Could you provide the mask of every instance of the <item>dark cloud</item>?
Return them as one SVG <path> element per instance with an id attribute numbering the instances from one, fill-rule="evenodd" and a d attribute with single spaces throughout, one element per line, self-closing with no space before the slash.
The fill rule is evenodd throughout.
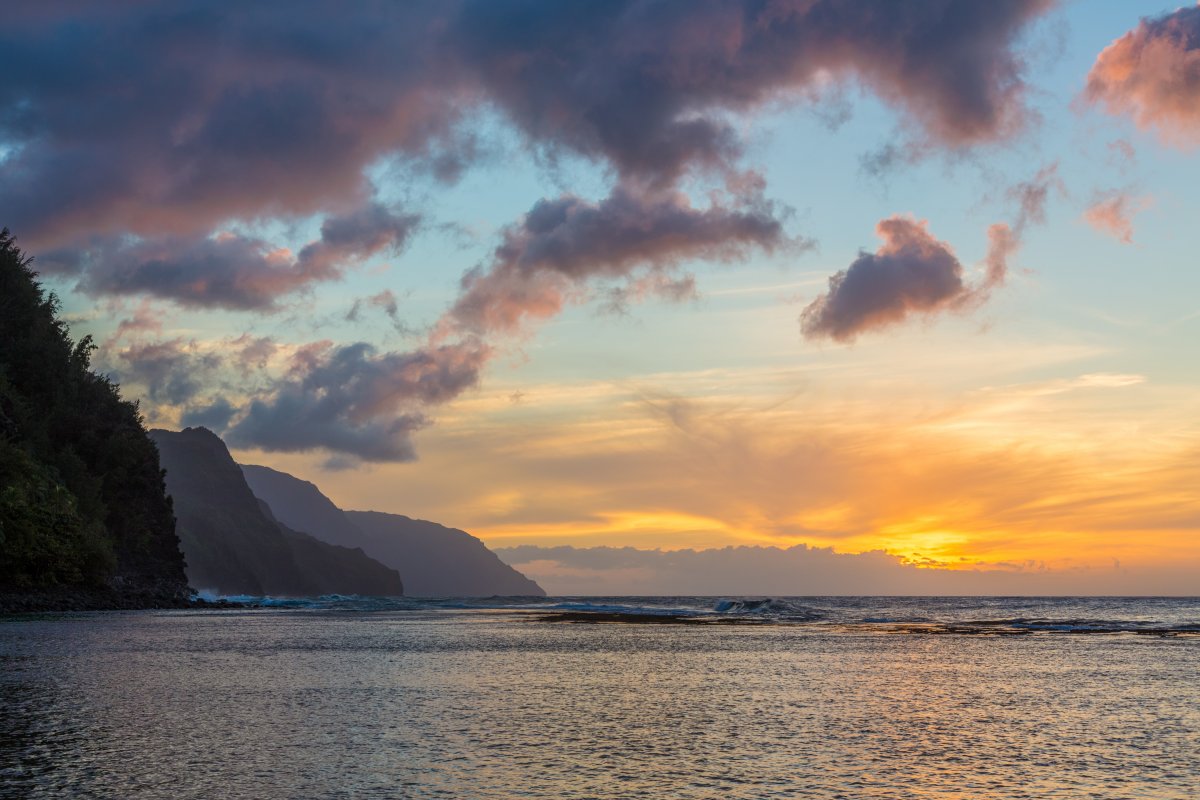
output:
<path id="1" fill-rule="evenodd" d="M 1088 76 L 1084 97 L 1089 102 L 1102 105 L 1109 114 L 1130 116 L 1140 128 L 1157 130 L 1166 141 L 1186 146 L 1200 145 L 1200 6 L 1191 5 L 1157 17 L 1142 19 L 1138 26 L 1114 42 L 1099 54 Z"/>
<path id="2" fill-rule="evenodd" d="M 405 245 L 420 223 L 419 215 L 399 213 L 373 201 L 348 214 L 326 217 L 321 227 L 321 234 L 318 240 L 307 245 L 300 251 L 297 262 L 303 269 L 316 274 L 337 273 L 338 265 L 347 261 L 363 260 L 381 252 L 398 253 Z"/>
<path id="3" fill-rule="evenodd" d="M 245 412 L 227 431 L 226 440 L 234 446 L 293 452 L 321 449 L 370 461 L 403 461 L 415 458 L 411 435 L 429 422 L 420 409 L 447 402 L 478 382 L 479 374 L 488 357 L 489 350 L 477 340 L 404 352 L 378 353 L 364 342 L 338 347 L 322 342 L 297 351 L 288 374 L 251 400 Z"/>
<path id="4" fill-rule="evenodd" d="M 78 287 L 92 295 L 150 295 L 189 307 L 273 311 L 281 298 L 319 283 L 341 278 L 347 265 L 384 252 L 397 252 L 404 247 L 419 221 L 416 216 L 396 213 L 374 202 L 350 214 L 325 218 L 320 238 L 304 246 L 297 255 L 255 237 L 226 232 L 210 237 L 161 236 L 143 239 L 112 237 L 83 250 L 53 252 L 38 260 L 41 267 L 80 275 Z"/>
<path id="5" fill-rule="evenodd" d="M 185 410 L 180 419 L 180 424 L 185 427 L 205 427 L 217 432 L 223 432 L 237 412 L 237 408 L 230 403 L 226 398 L 219 397 L 211 403 L 192 407 Z"/>
<path id="6" fill-rule="evenodd" d="M 452 345 L 428 346 L 405 352 L 381 352 L 363 341 L 339 347 L 328 341 L 312 342 L 287 351 L 273 339 L 245 334 L 210 343 L 179 338 L 125 341 L 115 337 L 103 343 L 96 364 L 135 395 L 140 394 L 155 403 L 178 407 L 182 425 L 201 425 L 223 433 L 236 446 L 295 452 L 321 449 L 356 461 L 406 461 L 415 457 L 410 435 L 430 423 L 423 410 L 446 403 L 475 385 L 492 352 L 481 342 L 468 338 Z"/>
<path id="7" fill-rule="evenodd" d="M 641 269 L 647 272 L 643 288 L 683 296 L 691 285 L 665 275 L 682 260 L 690 257 L 730 262 L 754 248 L 770 252 L 789 244 L 774 207 L 758 197 L 740 197 L 730 207 L 715 202 L 707 208 L 694 208 L 684 194 L 672 191 L 649 191 L 620 186 L 599 204 L 570 195 L 539 201 L 523 219 L 506 230 L 489 266 L 467 274 L 463 281 L 463 291 L 444 323 L 472 332 L 515 331 L 526 320 L 554 316 L 569 299 L 586 296 L 589 281 L 628 279 Z"/>
<path id="8" fill-rule="evenodd" d="M 529 2 L 505 3 L 481 1 L 465 5 L 454 43 L 488 92 L 535 145 L 564 148 L 608 161 L 624 176 L 637 175 L 668 184 L 691 166 L 725 168 L 740 154 L 741 140 L 721 112 L 750 110 L 767 101 L 785 98 L 812 100 L 830 80 L 858 80 L 903 113 L 928 138 L 953 147 L 996 139 L 1012 133 L 1024 123 L 1022 64 L 1013 43 L 1025 26 L 1051 5 L 1048 1 L 973 3 L 950 0 L 916 3 L 886 3 L 831 0 L 796 2 L 600 3 L 583 6 Z"/>
<path id="9" fill-rule="evenodd" d="M 114 335 L 103 342 L 97 354 L 96 366 L 124 387 L 127 392 L 138 394 L 154 403 L 184 407 L 184 414 L 214 414 L 207 399 L 222 389 L 258 380 L 265 373 L 270 359 L 280 347 L 273 339 L 245 334 L 211 343 L 203 343 L 178 337 L 168 339 L 146 338 L 146 334 L 158 332 L 157 324 L 138 325 L 139 320 L 157 320 L 158 316 L 143 306 L 138 309 L 132 318 L 123 321 Z M 204 421 L 195 423 L 215 428 L 220 426 Z"/>
<path id="10" fill-rule="evenodd" d="M 1046 223 L 1046 206 L 1052 194 L 1065 194 L 1065 187 L 1059 175 L 1057 162 L 1041 168 L 1031 179 L 1012 185 L 1005 194 L 1016 206 L 1013 224 L 994 223 L 987 230 L 988 245 L 982 278 L 973 285 L 966 283 L 964 269 L 950 246 L 929 234 L 926 222 L 896 215 L 880 222 L 875 229 L 884 242 L 875 253 L 861 252 L 852 265 L 829 278 L 829 289 L 806 307 L 800 317 L 802 333 L 809 339 L 829 338 L 841 342 L 853 341 L 860 333 L 901 323 L 912 315 L 927 315 L 950 310 L 967 310 L 985 302 L 994 289 L 1005 284 L 1009 260 L 1018 250 L 1028 226 Z"/>
<path id="11" fill-rule="evenodd" d="M 270 306 L 260 292 L 336 277 L 333 225 L 309 264 L 282 268 L 268 256 L 274 249 L 249 239 L 218 244 L 213 232 L 228 221 L 334 215 L 369 202 L 373 190 L 364 173 L 384 157 L 428 164 L 430 172 L 452 179 L 479 150 L 468 128 L 478 109 L 497 109 L 544 154 L 575 153 L 612 166 L 623 179 L 663 188 L 696 168 L 733 177 L 743 142 L 728 117 L 777 101 L 811 102 L 831 81 L 858 81 L 897 109 L 925 139 L 953 147 L 1004 138 L 1024 121 L 1022 61 L 1015 44 L 1023 30 L 1050 5 L 1049 0 L 977 3 L 948 0 L 908 3 L 832 0 L 674 4 L 634 0 L 581 4 L 480 1 L 382 4 L 345 13 L 282 2 L 217 8 L 205 3 L 54 6 L 10 12 L 0 36 L 0 140 L 10 147 L 0 179 L 0 213 L 33 250 L 106 247 L 91 285 L 95 291 L 144 291 L 163 295 L 176 286 L 187 303 L 252 308 Z M 187 292 L 188 278 L 214 287 L 209 294 Z M 166 256 L 177 249 L 188 257 L 177 264 Z M 247 268 L 222 267 L 229 257 Z"/>
<path id="12" fill-rule="evenodd" d="M 640 302 L 649 297 L 655 297 L 672 302 L 679 303 L 698 300 L 700 295 L 694 274 L 675 275 L 658 272 L 631 279 L 625 284 L 610 288 L 604 295 L 604 302 L 600 310 L 610 313 L 621 315 L 627 314 L 630 303 Z"/>
<path id="13" fill-rule="evenodd" d="M 915 314 L 928 314 L 943 310 L 963 307 L 986 296 L 987 290 L 1003 281 L 1006 271 L 1006 260 L 1014 245 L 1008 226 L 996 225 L 989 232 L 990 243 L 987 275 L 982 284 L 973 288 L 965 282 L 963 266 L 947 243 L 938 240 L 930 234 L 924 221 L 897 216 L 882 220 L 875 229 L 884 242 L 875 253 L 862 252 L 850 266 L 829 278 L 829 290 L 806 307 L 800 316 L 802 331 L 807 338 L 828 338 L 844 342 L 851 341 L 865 331 L 897 324 Z"/>
<path id="14" fill-rule="evenodd" d="M 614 188 L 598 203 L 568 193 L 539 203 L 505 231 L 492 259 L 464 277 L 461 295 L 439 326 L 431 346 L 409 353 L 376 353 L 363 345 L 301 351 L 288 377 L 257 391 L 248 409 L 230 420 L 230 435 L 242 445 L 284 450 L 322 448 L 371 460 L 412 457 L 410 434 L 426 422 L 421 409 L 447 400 L 475 382 L 489 351 L 473 335 L 514 330 L 605 288 L 616 306 L 645 294 L 691 297 L 695 285 L 677 269 L 686 258 L 728 261 L 801 243 L 788 238 L 760 178 L 745 168 L 737 116 L 782 103 L 814 103 L 833 89 L 860 84 L 898 111 L 917 146 L 958 148 L 1010 137 L 1026 120 L 1019 37 L 1051 1 L 878 3 L 873 0 L 715 0 L 694 4 L 626 0 L 564 4 L 524 0 L 390 3 L 344 10 L 282 2 L 220 6 L 186 0 L 169 6 L 135 4 L 28 5 L 7 11 L 0 41 L 0 142 L 6 149 L 0 179 L 0 216 L 38 253 L 41 269 L 75 275 L 82 289 L 95 295 L 148 295 L 191 307 L 273 312 L 290 295 L 342 277 L 350 263 L 403 247 L 419 221 L 380 204 L 368 174 L 383 164 L 402 168 L 392 173 L 454 179 L 486 150 L 475 135 L 479 120 L 503 116 L 543 160 L 579 156 L 609 169 Z M 212 410 L 214 397 L 198 400 L 182 342 L 174 355 L 150 342 L 128 346 L 123 369 L 137 373 L 161 398 Z M 244 232 L 259 222 L 323 219 L 320 238 L 293 253 Z M 679 189 L 694 185 L 718 188 L 699 206 Z M 255 369 L 272 356 L 246 347 L 244 369 Z"/>
<path id="15" fill-rule="evenodd" d="M 415 3 L 374 6 L 371 17 L 340 14 L 315 5 L 302 9 L 286 3 L 220 8 L 194 2 L 156 8 L 127 3 L 48 8 L 42 13 L 9 14 L 0 40 L 0 69 L 7 76 L 0 90 L 0 138 L 15 146 L 0 180 L 6 218 L 34 248 L 76 243 L 78 236 L 203 236 L 227 220 L 334 213 L 365 203 L 372 193 L 363 169 L 386 152 L 405 149 L 416 155 L 456 117 L 454 93 L 437 90 L 445 70 L 437 69 L 432 29 L 439 24 L 438 13 Z"/>

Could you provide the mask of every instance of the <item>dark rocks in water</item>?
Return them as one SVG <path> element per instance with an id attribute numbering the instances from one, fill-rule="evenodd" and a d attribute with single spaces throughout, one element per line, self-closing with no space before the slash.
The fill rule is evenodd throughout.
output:
<path id="1" fill-rule="evenodd" d="M 567 611 L 539 614 L 535 616 L 536 621 L 545 622 L 587 624 L 630 624 L 727 626 L 728 625 L 763 625 L 772 624 L 772 620 L 730 617 L 700 617 L 666 614 L 629 612 L 585 611 Z"/>
<path id="2" fill-rule="evenodd" d="M 370 556 L 399 571 L 404 578 L 407 595 L 420 597 L 475 596 L 544 596 L 545 592 L 534 582 L 503 562 L 478 539 L 463 531 L 400 515 L 372 512 L 342 511 L 312 483 L 267 467 L 243 464 L 242 470 L 252 491 L 268 504 L 281 523 L 330 543 L 361 548 Z"/>
<path id="3" fill-rule="evenodd" d="M 329 544 L 279 523 L 254 495 L 221 439 L 205 428 L 189 428 L 179 432 L 156 430 L 150 432 L 160 449 L 168 491 L 174 500 L 179 536 L 185 554 L 189 581 L 198 589 L 229 595 L 315 596 L 327 593 L 399 596 L 405 592 L 399 575 L 359 550 Z"/>
<path id="4" fill-rule="evenodd" d="M 51 612 L 187 608 L 193 605 L 186 592 L 180 592 L 175 582 L 165 582 L 159 588 L 144 582 L 132 587 L 113 586 L 103 587 L 69 586 L 15 593 L 0 592 L 0 614 L 36 612 Z"/>

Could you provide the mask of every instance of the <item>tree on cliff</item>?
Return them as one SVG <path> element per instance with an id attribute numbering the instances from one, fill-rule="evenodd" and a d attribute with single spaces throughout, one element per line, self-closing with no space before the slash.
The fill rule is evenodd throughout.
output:
<path id="1" fill-rule="evenodd" d="M 59 300 L 40 286 L 30 263 L 6 228 L 0 234 L 0 592 L 20 592 L 78 588 L 163 598 L 182 597 L 187 590 L 170 499 L 165 495 L 157 449 L 147 435 L 136 404 L 122 400 L 116 384 L 90 370 L 91 337 L 72 342 L 65 322 L 58 318 Z"/>

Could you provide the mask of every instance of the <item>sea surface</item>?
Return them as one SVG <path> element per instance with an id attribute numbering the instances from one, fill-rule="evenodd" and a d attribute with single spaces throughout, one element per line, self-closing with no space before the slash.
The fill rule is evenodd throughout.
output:
<path id="1" fill-rule="evenodd" d="M 0 798 L 655 798 L 955 798 L 1200 798 L 1200 599 L 860 598 L 581 598 L 400 601 L 329 596 L 311 600 L 260 600 L 245 609 L 59 614 L 0 618 Z"/>

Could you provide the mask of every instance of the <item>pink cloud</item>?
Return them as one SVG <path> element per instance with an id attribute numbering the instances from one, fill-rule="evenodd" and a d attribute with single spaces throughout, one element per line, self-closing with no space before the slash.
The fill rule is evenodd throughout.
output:
<path id="1" fill-rule="evenodd" d="M 569 194 L 539 202 L 517 223 L 507 228 L 490 264 L 465 275 L 462 293 L 440 327 L 444 334 L 455 331 L 514 333 L 526 322 L 555 316 L 567 302 L 587 297 L 592 283 L 605 280 L 628 281 L 618 293 L 623 298 L 651 292 L 681 300 L 691 295 L 692 283 L 672 272 L 682 259 L 697 258 L 728 262 L 756 249 L 769 252 L 790 245 L 772 206 L 755 195 L 736 197 L 724 204 L 715 200 L 706 208 L 694 206 L 684 193 L 621 185 L 597 204 Z"/>
<path id="2" fill-rule="evenodd" d="M 965 282 L 963 267 L 950 245 L 929 233 L 927 221 L 901 216 L 893 216 L 879 222 L 875 230 L 884 243 L 873 253 L 861 252 L 850 266 L 830 277 L 828 290 L 805 308 L 800 317 L 802 333 L 809 339 L 828 338 L 841 342 L 853 341 L 859 334 L 896 325 L 915 315 L 929 315 L 942 311 L 963 309 L 985 301 L 993 288 L 1002 284 L 1007 274 L 1007 261 L 1019 243 L 1011 228 L 999 222 L 988 229 L 989 244 L 986 275 L 974 287 Z"/>
<path id="3" fill-rule="evenodd" d="M 1086 100 L 1103 106 L 1109 114 L 1130 116 L 1139 128 L 1156 130 L 1165 141 L 1181 146 L 1200 146 L 1200 6 L 1191 6 L 1159 17 L 1142 19 L 1137 27 L 1112 43 L 1099 54 L 1089 74 L 1084 96 Z"/>
<path id="4" fill-rule="evenodd" d="M 1111 236 L 1126 244 L 1132 243 L 1134 234 L 1133 219 L 1136 215 L 1150 207 L 1152 200 L 1149 196 L 1137 197 L 1123 191 L 1113 191 L 1101 195 L 1084 211 L 1084 219 L 1096 230 Z"/>

